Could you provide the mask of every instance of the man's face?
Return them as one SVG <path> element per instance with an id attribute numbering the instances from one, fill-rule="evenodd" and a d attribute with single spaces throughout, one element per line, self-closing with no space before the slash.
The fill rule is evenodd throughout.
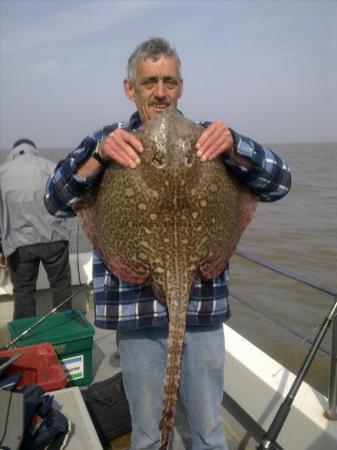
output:
<path id="1" fill-rule="evenodd" d="M 164 56 L 162 56 L 156 62 L 151 59 L 140 59 L 138 62 L 135 82 L 131 85 L 128 80 L 124 80 L 124 86 L 125 92 L 129 99 L 135 102 L 142 122 L 146 122 L 165 110 L 171 104 L 177 106 L 178 99 L 182 93 L 183 83 L 179 78 L 175 59 Z"/>

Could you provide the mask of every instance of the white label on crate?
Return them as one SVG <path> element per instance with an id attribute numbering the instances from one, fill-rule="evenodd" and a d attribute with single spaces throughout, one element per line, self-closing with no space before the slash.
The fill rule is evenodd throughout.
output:
<path id="1" fill-rule="evenodd" d="M 83 355 L 76 355 L 78 356 L 62 359 L 61 362 L 63 365 L 67 375 L 68 380 L 77 380 L 83 378 L 84 378 L 84 359 Z"/>

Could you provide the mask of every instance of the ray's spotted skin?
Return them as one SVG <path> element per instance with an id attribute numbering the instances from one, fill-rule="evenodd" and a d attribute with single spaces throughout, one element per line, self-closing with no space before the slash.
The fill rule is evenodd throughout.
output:
<path id="1" fill-rule="evenodd" d="M 135 170 L 112 163 L 106 168 L 102 181 L 91 200 L 80 212 L 82 225 L 95 248 L 99 250 L 108 269 L 121 279 L 134 283 L 150 282 L 157 297 L 167 308 L 169 320 L 167 363 L 164 379 L 163 411 L 160 423 L 161 437 L 161 450 L 166 450 L 173 425 L 179 381 L 180 367 L 186 320 L 187 307 L 191 288 L 198 275 L 210 279 L 221 273 L 233 253 L 243 231 L 254 215 L 257 199 L 231 177 L 221 160 L 201 162 L 197 156 L 195 146 L 198 138 L 204 129 L 181 115 L 171 106 L 167 111 L 147 122 L 134 133 L 141 142 L 145 151 L 141 155 L 142 162 Z"/>

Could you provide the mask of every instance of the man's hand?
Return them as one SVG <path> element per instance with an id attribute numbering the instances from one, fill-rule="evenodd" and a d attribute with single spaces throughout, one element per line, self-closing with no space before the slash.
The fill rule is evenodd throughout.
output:
<path id="1" fill-rule="evenodd" d="M 8 267 L 6 258 L 5 257 L 3 253 L 0 253 L 0 269 L 6 268 Z"/>
<path id="2" fill-rule="evenodd" d="M 99 153 L 104 160 L 113 160 L 121 165 L 130 167 L 135 169 L 140 162 L 139 154 L 143 151 L 142 143 L 131 133 L 122 129 L 116 129 L 105 138 L 101 143 L 99 147 Z"/>
<path id="3" fill-rule="evenodd" d="M 229 156 L 233 156 L 234 150 L 234 143 L 232 135 L 228 127 L 220 121 L 215 121 L 201 134 L 196 145 L 197 151 L 197 155 L 201 161 L 213 160 L 221 154 L 226 152 Z"/>
<path id="4" fill-rule="evenodd" d="M 107 161 L 112 160 L 116 161 L 119 164 L 133 168 L 137 167 L 140 161 L 138 154 L 142 152 L 143 148 L 141 143 L 133 134 L 122 129 L 116 129 L 105 138 L 99 145 L 99 153 L 102 159 Z M 76 175 L 85 177 L 93 175 L 97 171 L 100 166 L 98 161 L 93 158 L 88 158 L 77 170 Z"/>

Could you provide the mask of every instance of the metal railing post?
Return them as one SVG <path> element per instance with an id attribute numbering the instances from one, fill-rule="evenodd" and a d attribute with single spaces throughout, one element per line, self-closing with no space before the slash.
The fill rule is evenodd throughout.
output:
<path id="1" fill-rule="evenodd" d="M 325 414 L 326 417 L 331 420 L 337 420 L 337 315 L 335 315 L 332 321 L 332 328 L 331 351 L 330 374 L 329 380 L 328 401 L 328 410 Z M 337 297 L 335 297 L 335 301 L 337 302 Z"/>

